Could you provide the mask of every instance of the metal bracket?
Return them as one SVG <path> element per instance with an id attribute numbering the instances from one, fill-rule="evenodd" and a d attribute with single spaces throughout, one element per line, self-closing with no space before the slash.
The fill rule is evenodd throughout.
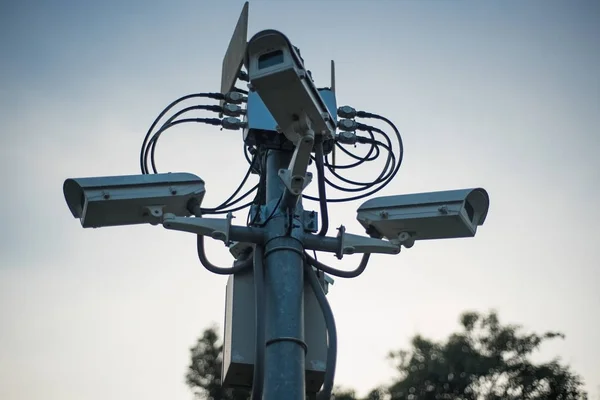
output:
<path id="1" fill-rule="evenodd" d="M 227 246 L 232 242 L 229 240 L 232 219 L 234 218 L 230 211 L 225 219 L 189 217 L 178 217 L 173 214 L 168 213 L 164 215 L 162 223 L 165 229 L 183 231 L 205 236 L 208 236 L 214 239 L 223 241 Z"/>
<path id="2" fill-rule="evenodd" d="M 286 188 L 294 195 L 296 196 L 300 195 L 305 188 L 311 183 L 312 179 L 312 172 L 307 172 L 304 176 L 298 175 L 294 175 L 290 169 L 279 169 L 279 175 Z"/>
<path id="3" fill-rule="evenodd" d="M 163 214 L 164 206 L 162 205 L 158 206 L 147 206 L 145 207 L 144 216 L 148 217 L 150 225 L 158 225 L 161 221 L 162 216 L 163 218 Z"/>
<path id="4" fill-rule="evenodd" d="M 318 219 L 318 213 L 314 211 L 303 211 L 303 215 L 302 219 L 304 231 L 307 232 L 315 233 L 317 232 L 319 228 Z"/>
<path id="5" fill-rule="evenodd" d="M 412 248 L 415 242 L 415 239 L 410 233 L 406 232 L 402 232 L 398 235 L 397 239 L 390 240 L 390 242 L 398 245 L 399 246 L 403 246 L 406 248 Z"/>
<path id="6" fill-rule="evenodd" d="M 288 139 L 293 141 L 296 146 L 291 160 L 288 169 L 279 169 L 279 175 L 289 192 L 295 196 L 299 196 L 312 179 L 312 174 L 307 172 L 309 162 L 315 139 L 315 133 L 311 126 L 311 122 L 307 115 L 303 115 L 294 125 L 293 130 L 295 134 L 292 138 L 288 137 Z"/>
<path id="7" fill-rule="evenodd" d="M 400 244 L 396 244 L 385 240 L 345 233 L 345 228 L 342 224 L 338 230 L 339 247 L 336 256 L 338 259 L 342 259 L 343 255 L 349 255 L 357 253 L 372 253 L 395 254 L 400 253 L 401 248 Z"/>

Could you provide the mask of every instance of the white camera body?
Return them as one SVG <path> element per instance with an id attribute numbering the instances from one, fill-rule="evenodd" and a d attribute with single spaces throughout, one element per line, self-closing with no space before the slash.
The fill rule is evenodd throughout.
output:
<path id="1" fill-rule="evenodd" d="M 65 199 L 73 216 L 79 219 L 83 228 L 139 224 L 145 223 L 156 224 L 160 223 L 163 214 L 170 213 L 179 216 L 187 216 L 192 215 L 188 209 L 191 200 L 201 204 L 205 193 L 205 185 L 203 180 L 191 173 L 163 173 L 161 174 L 113 176 L 69 179 L 64 182 L 63 189 Z"/>
<path id="2" fill-rule="evenodd" d="M 482 225 L 486 218 L 489 206 L 489 197 L 487 192 L 481 188 L 456 190 L 391 196 L 375 198 L 367 201 L 357 209 L 357 220 L 369 231 L 394 242 L 399 239 L 410 242 L 416 240 L 440 239 L 470 237 L 475 236 L 478 226 Z"/>
<path id="3" fill-rule="evenodd" d="M 325 139 L 332 138 L 335 132 L 335 121 L 305 67 L 301 58 L 287 37 L 279 31 L 271 30 L 264 30 L 253 36 L 248 43 L 247 50 L 246 65 L 252 90 L 256 91 L 276 122 L 279 129 L 292 143 L 297 143 L 303 135 L 302 130 L 307 118 L 310 125 L 307 129 L 312 129 L 316 135 L 324 135 Z"/>

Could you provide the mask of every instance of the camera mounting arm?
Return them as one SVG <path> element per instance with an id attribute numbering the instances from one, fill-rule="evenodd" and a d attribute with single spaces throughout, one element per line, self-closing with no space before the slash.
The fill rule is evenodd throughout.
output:
<path id="1" fill-rule="evenodd" d="M 178 217 L 173 214 L 168 213 L 163 216 L 162 224 L 165 229 L 187 232 L 199 235 L 208 236 L 214 239 L 223 241 L 228 246 L 232 241 L 262 244 L 264 236 L 264 230 L 261 228 L 237 226 L 231 224 L 233 217 L 230 212 L 225 219 L 219 218 Z"/>
<path id="2" fill-rule="evenodd" d="M 305 235 L 302 239 L 306 250 L 314 250 L 335 253 L 339 260 L 345 255 L 364 253 L 396 254 L 400 253 L 401 246 L 386 240 L 346 233 L 346 228 L 342 225 L 338 230 L 338 234 L 335 238 L 331 237 L 326 237 L 310 234 Z"/>
<path id="3" fill-rule="evenodd" d="M 214 239 L 223 241 L 227 245 L 234 241 L 239 242 L 262 244 L 267 231 L 263 228 L 238 226 L 231 224 L 233 217 L 230 212 L 226 218 L 180 217 L 166 212 L 162 220 L 162 224 L 165 229 L 187 232 L 199 235 L 208 236 Z M 302 239 L 306 250 L 314 250 L 334 253 L 340 259 L 345 255 L 364 253 L 399 254 L 401 245 L 385 240 L 346 233 L 345 226 L 340 226 L 337 237 L 326 237 L 309 234 L 304 235 Z"/>
<path id="4" fill-rule="evenodd" d="M 288 168 L 279 170 L 279 175 L 286 188 L 285 196 L 289 201 L 284 201 L 284 206 L 293 206 L 304 189 L 312 181 L 312 174 L 307 172 L 309 162 L 315 139 L 315 132 L 312 127 L 309 117 L 304 114 L 293 124 L 293 129 L 296 133 L 295 148 L 293 155 Z"/>

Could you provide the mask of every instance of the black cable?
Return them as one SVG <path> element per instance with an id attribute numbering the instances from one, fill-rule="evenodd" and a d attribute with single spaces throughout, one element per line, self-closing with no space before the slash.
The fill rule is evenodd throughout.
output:
<path id="1" fill-rule="evenodd" d="M 362 187 L 356 188 L 348 188 L 340 186 L 328 180 L 327 181 L 328 184 L 336 189 L 348 192 L 357 192 L 366 190 L 376 185 L 389 179 L 393 172 L 395 165 L 396 165 L 395 156 L 392 151 L 391 147 L 375 140 L 374 143 L 378 146 L 384 147 L 388 152 L 388 156 L 386 163 L 379 176 L 371 182 L 364 182 L 354 181 L 344 177 L 339 174 L 331 167 L 328 168 L 332 175 L 338 179 L 348 184 Z M 388 168 L 390 167 L 390 163 L 393 165 L 388 173 Z"/>
<path id="2" fill-rule="evenodd" d="M 167 125 L 163 125 L 152 137 L 148 143 L 147 147 L 145 149 L 143 157 L 143 164 L 148 172 L 147 161 L 149 153 L 151 153 L 151 162 L 152 168 L 154 173 L 158 173 L 157 170 L 154 158 L 154 151 L 157 141 L 160 136 L 165 130 L 169 129 L 174 126 L 185 123 L 203 123 L 211 125 L 221 125 L 221 120 L 216 118 L 186 118 L 171 122 Z"/>
<path id="3" fill-rule="evenodd" d="M 332 174 L 334 176 L 344 182 L 357 186 L 365 186 L 365 189 L 351 190 L 348 191 L 356 191 L 365 190 L 387 179 L 387 177 L 383 177 L 389 166 L 390 160 L 392 163 L 392 172 L 395 165 L 395 155 L 393 154 L 391 141 L 388 135 L 384 132 L 374 127 L 368 127 L 373 129 L 367 130 L 371 138 L 362 140 L 362 143 L 371 143 L 372 147 L 374 145 L 384 147 L 388 152 L 388 157 L 385 166 L 377 180 L 370 182 L 356 182 L 343 177 L 334 170 L 333 166 L 329 166 L 328 169 Z M 386 140 L 387 146 L 374 139 L 373 131 L 382 135 Z"/>
<path id="4" fill-rule="evenodd" d="M 266 203 L 265 195 L 266 191 L 266 175 L 265 175 L 268 152 L 268 150 L 261 152 L 258 149 L 261 159 L 260 167 L 259 171 L 260 175 L 259 179 L 258 190 L 254 202 L 257 206 L 256 208 L 256 212 L 250 221 L 250 225 L 254 225 L 259 217 L 261 212 L 260 205 Z M 265 225 L 272 216 L 273 212 L 270 217 L 264 222 Z M 276 208 L 276 209 L 279 203 L 278 201 Z"/>
<path id="5" fill-rule="evenodd" d="M 217 211 L 226 207 L 236 204 L 240 201 L 246 197 L 259 187 L 258 185 L 254 187 L 247 192 L 240 198 L 232 202 L 235 197 L 241 190 L 247 181 L 253 169 L 257 159 L 256 155 L 252 161 L 246 173 L 241 182 L 236 189 L 233 194 L 218 206 L 214 208 L 209 208 L 201 210 L 203 214 L 207 214 L 213 211 Z"/>
<path id="6" fill-rule="evenodd" d="M 403 159 L 404 150 L 402 138 L 400 133 L 397 127 L 392 121 L 387 118 L 380 115 L 363 111 L 358 111 L 356 116 L 363 118 L 370 118 L 377 119 L 383 121 L 393 129 L 395 134 L 398 141 L 399 148 L 399 152 L 398 163 L 391 178 L 395 177 L 402 163 Z"/>
<path id="7" fill-rule="evenodd" d="M 354 154 L 345 148 L 339 143 L 335 143 L 336 147 L 341 151 L 350 157 L 358 161 L 351 164 L 342 165 L 329 163 L 328 158 L 325 165 L 334 167 L 337 169 L 347 169 L 355 167 L 360 165 L 365 162 L 375 161 L 380 155 L 380 150 L 376 145 L 372 144 L 370 150 L 365 156 L 361 157 Z"/>
<path id="8" fill-rule="evenodd" d="M 316 259 L 312 257 L 306 252 L 303 252 L 308 264 L 328 274 L 342 278 L 354 278 L 362 274 L 366 268 L 367 265 L 370 258 L 371 253 L 364 253 L 362 257 L 358 267 L 354 270 L 346 271 L 333 268 L 316 260 Z"/>
<path id="9" fill-rule="evenodd" d="M 145 136 L 142 145 L 140 155 L 140 165 L 142 174 L 146 174 L 149 173 L 144 164 L 144 150 L 146 146 L 147 142 L 155 127 L 163 116 L 172 108 L 178 104 L 186 100 L 193 98 L 209 98 L 219 100 L 224 100 L 225 96 L 220 93 L 212 93 L 199 93 L 186 95 L 181 97 L 170 104 L 159 114 L 150 127 Z"/>
<path id="10" fill-rule="evenodd" d="M 215 266 L 208 260 L 206 255 L 203 235 L 197 235 L 197 251 L 199 260 L 204 267 L 211 272 L 221 275 L 227 275 L 236 273 L 253 266 L 253 257 L 249 256 L 242 260 L 235 260 L 233 267 L 227 268 L 223 268 Z M 190 205 L 190 212 L 197 218 L 202 218 L 201 210 L 199 202 Z"/>
<path id="11" fill-rule="evenodd" d="M 381 182 L 380 181 L 381 185 L 367 192 L 362 194 L 344 198 L 329 198 L 326 200 L 330 203 L 338 203 L 362 199 L 371 195 L 377 192 L 387 185 L 390 181 L 390 178 L 388 177 L 387 181 Z M 303 198 L 314 201 L 318 201 L 318 198 L 311 196 L 307 195 L 303 195 Z M 388 174 L 391 178 L 393 176 L 388 173 Z M 344 191 L 347 191 L 346 188 L 343 188 Z M 394 171 L 389 171 L 392 172 Z M 328 183 L 329 185 L 329 180 Z"/>
<path id="12" fill-rule="evenodd" d="M 178 112 L 169 118 L 153 136 L 148 145 L 151 149 L 150 150 L 151 165 L 154 173 L 157 173 L 155 162 L 155 151 L 158 140 L 163 132 L 173 126 L 173 122 L 178 117 L 190 111 L 197 110 L 206 110 L 215 112 L 219 112 L 223 108 L 219 106 L 201 105 L 188 107 Z M 215 118 L 196 118 L 196 121 L 191 121 L 192 118 L 178 120 L 180 121 L 184 121 L 204 123 L 217 126 L 221 124 L 220 120 Z M 147 168 L 147 154 L 145 160 L 146 170 Z"/>
<path id="13" fill-rule="evenodd" d="M 318 235 L 321 236 L 326 236 L 329 226 L 329 221 L 327 201 L 325 182 L 324 157 L 323 144 L 321 140 L 318 140 L 315 144 L 315 155 L 318 183 L 319 202 L 320 206 L 321 220 L 321 226 Z"/>
<path id="14" fill-rule="evenodd" d="M 258 188 L 258 184 L 257 184 L 242 195 L 238 198 L 224 205 L 222 204 L 215 208 L 203 208 L 202 211 L 203 215 L 212 214 L 225 214 L 229 212 L 233 212 L 238 211 L 245 208 L 254 203 L 254 201 L 248 202 L 241 206 L 234 208 L 227 208 L 237 204 L 252 194 Z"/>
<path id="15" fill-rule="evenodd" d="M 334 383 L 336 369 L 337 353 L 337 332 L 334 315 L 330 305 L 320 284 L 312 268 L 308 263 L 304 263 L 305 274 L 318 302 L 323 314 L 327 331 L 328 343 L 327 352 L 326 367 L 323 387 L 316 398 L 319 400 L 330 400 Z"/>
<path id="16" fill-rule="evenodd" d="M 253 263 L 252 261 L 253 257 L 249 256 L 242 260 L 235 260 L 233 266 L 228 268 L 224 268 L 216 266 L 208 260 L 205 252 L 204 237 L 203 235 L 197 235 L 197 249 L 198 257 L 202 265 L 208 270 L 213 273 L 221 275 L 228 275 L 237 273 L 242 271 L 251 267 Z"/>
<path id="17" fill-rule="evenodd" d="M 346 168 L 351 168 L 359 165 L 363 163 L 363 162 L 372 161 L 378 158 L 379 154 L 379 150 L 377 146 L 373 144 L 365 156 L 358 156 L 354 154 L 345 148 L 338 142 L 334 143 L 338 149 L 350 157 L 358 161 L 358 163 L 348 164 L 350 165 L 342 165 L 334 164 L 335 168 L 345 169 Z M 369 133 L 371 139 L 375 140 L 374 134 L 370 131 L 366 131 Z M 372 153 L 375 152 L 375 155 L 371 156 Z"/>
<path id="18" fill-rule="evenodd" d="M 211 212 L 210 214 L 225 214 L 242 210 L 250 206 L 255 202 L 251 201 L 239 206 L 234 208 L 228 209 L 222 209 Z M 254 188 L 250 190 L 253 192 Z"/>
<path id="19" fill-rule="evenodd" d="M 262 400 L 264 382 L 265 366 L 266 329 L 265 324 L 265 302 L 264 273 L 263 258 L 264 254 L 262 246 L 255 245 L 253 253 L 255 301 L 255 356 L 251 400 Z"/>

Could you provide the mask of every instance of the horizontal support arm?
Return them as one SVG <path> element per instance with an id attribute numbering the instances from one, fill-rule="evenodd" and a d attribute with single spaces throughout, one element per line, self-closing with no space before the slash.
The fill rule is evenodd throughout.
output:
<path id="1" fill-rule="evenodd" d="M 263 243 L 265 234 L 263 228 L 251 227 L 235 226 L 231 224 L 232 217 L 229 213 L 226 219 L 210 218 L 186 217 L 179 217 L 172 214 L 165 214 L 162 224 L 165 229 L 187 232 L 199 235 L 212 237 L 214 239 L 223 241 L 227 245 L 233 241 L 259 244 Z"/>
<path id="2" fill-rule="evenodd" d="M 386 240 L 346 233 L 345 229 L 342 225 L 339 229 L 339 233 L 336 238 L 308 234 L 304 236 L 303 241 L 304 245 L 307 250 L 314 250 L 335 253 L 337 257 L 341 259 L 345 255 L 361 253 L 399 254 L 400 250 L 400 245 L 392 243 Z"/>

